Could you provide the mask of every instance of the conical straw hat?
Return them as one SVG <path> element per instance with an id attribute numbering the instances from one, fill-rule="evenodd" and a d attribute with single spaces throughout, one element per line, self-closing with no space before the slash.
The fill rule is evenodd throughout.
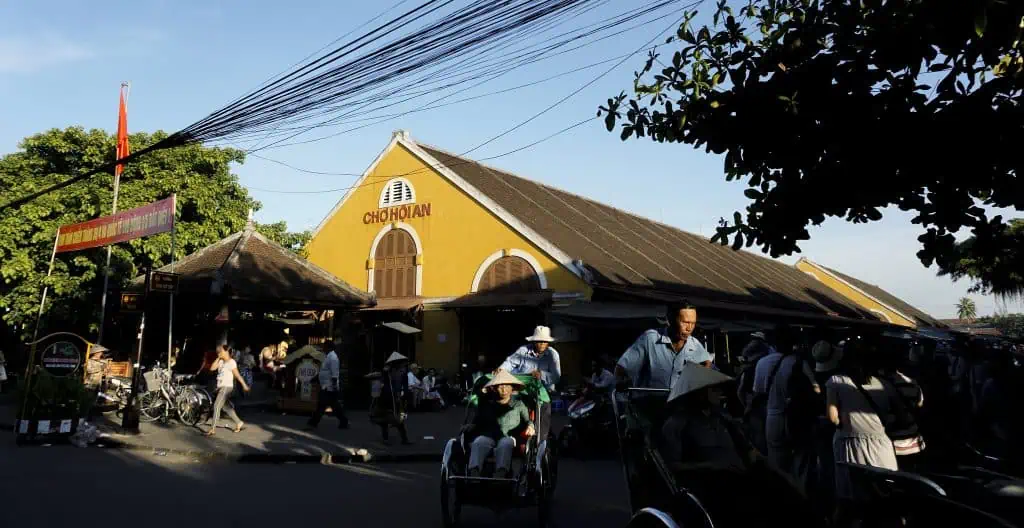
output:
<path id="1" fill-rule="evenodd" d="M 387 364 L 400 361 L 405 361 L 409 359 L 407 357 L 397 352 L 393 352 L 384 363 Z"/>
<path id="2" fill-rule="evenodd" d="M 668 401 L 672 401 L 680 397 L 707 387 L 713 386 L 733 381 L 733 378 L 717 371 L 694 363 L 686 363 L 682 369 L 679 376 L 673 385 L 669 394 Z"/>
<path id="3" fill-rule="evenodd" d="M 493 386 L 502 385 L 512 385 L 516 387 L 521 387 L 525 384 L 511 374 L 501 369 L 485 386 L 485 389 Z"/>

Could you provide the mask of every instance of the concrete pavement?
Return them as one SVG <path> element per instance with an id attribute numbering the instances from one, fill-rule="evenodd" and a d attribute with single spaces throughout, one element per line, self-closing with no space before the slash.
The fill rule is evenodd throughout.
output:
<path id="1" fill-rule="evenodd" d="M 315 431 L 306 431 L 307 416 L 289 414 L 253 407 L 240 407 L 238 411 L 247 428 L 238 434 L 230 430 L 230 422 L 225 422 L 213 438 L 202 435 L 210 428 L 207 424 L 197 428 L 187 427 L 177 422 L 141 424 L 139 435 L 120 434 L 120 420 L 115 417 L 95 420 L 102 430 L 110 436 L 102 441 L 107 446 L 175 454 L 201 459 L 220 459 L 241 462 L 390 462 L 394 461 L 419 462 L 440 460 L 444 443 L 456 433 L 464 418 L 465 408 L 454 407 L 444 411 L 415 413 L 410 414 L 407 424 L 410 437 L 415 443 L 411 446 L 398 445 L 397 431 L 391 430 L 392 446 L 382 444 L 379 426 L 370 423 L 367 410 L 348 412 L 350 429 L 339 430 L 334 416 L 326 416 Z M 0 406 L 0 424 L 14 424 L 14 409 L 10 406 Z"/>
<path id="2" fill-rule="evenodd" d="M 197 464 L 194 458 L 125 450 L 79 449 L 68 446 L 45 448 L 18 448 L 4 441 L 0 445 L 0 526 L 40 528 L 130 523 L 142 523 L 148 528 L 193 526 L 262 528 L 268 526 L 402 526 L 426 528 L 440 527 L 439 468 L 435 463 L 322 465 L 316 464 L 250 465 L 213 462 Z M 612 461 L 587 462 L 563 461 L 553 511 L 554 527 L 622 528 L 628 519 L 621 469 Z M 535 525 L 535 508 L 505 512 L 500 517 L 487 510 L 468 507 L 463 512 L 463 527 L 523 528 Z"/>

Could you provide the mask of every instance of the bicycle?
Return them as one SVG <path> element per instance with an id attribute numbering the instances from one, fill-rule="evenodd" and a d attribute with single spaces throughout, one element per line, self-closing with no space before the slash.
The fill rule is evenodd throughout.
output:
<path id="1" fill-rule="evenodd" d="M 184 424 L 194 427 L 198 425 L 203 420 L 212 416 L 213 405 L 213 401 L 208 391 L 204 388 L 192 385 L 181 387 L 175 402 L 179 420 Z"/>

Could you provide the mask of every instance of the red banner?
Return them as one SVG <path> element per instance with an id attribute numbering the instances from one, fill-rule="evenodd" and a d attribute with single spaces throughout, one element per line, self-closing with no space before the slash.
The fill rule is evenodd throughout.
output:
<path id="1" fill-rule="evenodd" d="M 58 253 L 98 247 L 170 231 L 173 229 L 175 216 L 175 196 L 133 209 L 81 223 L 60 227 L 56 251 Z"/>

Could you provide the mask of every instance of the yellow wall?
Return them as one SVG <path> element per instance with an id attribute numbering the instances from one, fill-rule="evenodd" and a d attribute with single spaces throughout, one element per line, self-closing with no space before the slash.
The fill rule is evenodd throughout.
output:
<path id="1" fill-rule="evenodd" d="M 799 260 L 796 265 L 797 269 L 813 276 L 827 286 L 863 308 L 874 312 L 880 315 L 884 314 L 883 318 L 894 324 L 912 328 L 916 328 L 916 324 L 848 285 L 810 263 L 805 260 Z"/>
<path id="2" fill-rule="evenodd" d="M 453 376 L 459 370 L 460 330 L 458 316 L 454 310 L 425 310 L 422 315 L 423 319 L 423 329 L 422 338 L 418 343 L 416 351 L 416 359 L 419 364 L 431 368 L 441 368 Z M 444 343 L 439 339 L 443 335 Z"/>
<path id="3" fill-rule="evenodd" d="M 326 223 L 308 245 L 309 260 L 356 287 L 369 290 L 367 266 L 373 240 L 387 223 L 363 224 L 366 212 L 377 211 L 381 191 L 392 175 L 402 174 L 414 187 L 417 204 L 431 203 L 431 215 L 403 220 L 415 229 L 422 244 L 422 297 L 451 297 L 469 294 L 476 271 L 486 258 L 497 250 L 518 249 L 527 252 L 538 261 L 546 276 L 548 289 L 589 293 L 584 282 L 523 238 L 470 197 L 422 162 L 406 148 L 398 145 L 382 158 L 373 172 Z"/>

